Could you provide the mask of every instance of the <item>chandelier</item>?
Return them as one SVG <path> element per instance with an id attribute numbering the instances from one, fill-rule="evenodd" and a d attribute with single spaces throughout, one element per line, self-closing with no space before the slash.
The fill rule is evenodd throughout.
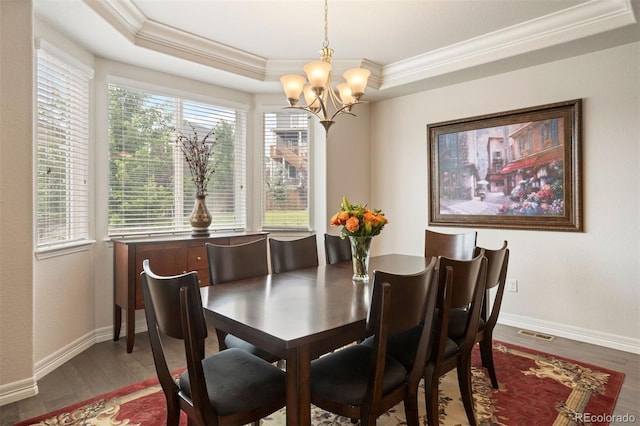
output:
<path id="1" fill-rule="evenodd" d="M 327 132 L 334 122 L 334 118 L 342 114 L 347 114 L 355 116 L 351 111 L 353 105 L 361 103 L 360 99 L 364 93 L 370 73 L 368 69 L 360 68 L 350 69 L 342 74 L 346 82 L 336 85 L 337 92 L 333 89 L 331 79 L 331 61 L 334 50 L 329 48 L 328 31 L 328 11 L 327 0 L 324 0 L 324 40 L 323 47 L 320 51 L 321 60 L 308 63 L 302 68 L 308 77 L 291 74 L 282 76 L 280 79 L 289 103 L 289 107 L 303 110 L 313 114 L 317 117 Z M 299 97 L 303 91 L 307 106 L 298 105 Z"/>

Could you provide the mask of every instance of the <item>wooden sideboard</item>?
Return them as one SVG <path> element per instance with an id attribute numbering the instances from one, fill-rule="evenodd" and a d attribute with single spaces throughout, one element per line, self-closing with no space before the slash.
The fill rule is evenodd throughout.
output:
<path id="1" fill-rule="evenodd" d="M 151 269 L 159 275 L 174 275 L 197 270 L 201 286 L 209 285 L 209 275 L 205 243 L 209 242 L 214 244 L 223 245 L 239 244 L 267 238 L 267 233 L 234 233 L 232 234 L 217 234 L 204 237 L 191 236 L 187 234 L 178 236 L 126 239 L 113 239 L 114 264 L 114 341 L 119 340 L 122 320 L 122 309 L 126 309 L 126 322 L 127 352 L 132 353 L 135 336 L 135 310 L 144 308 L 141 284 L 142 261 L 149 258 Z"/>

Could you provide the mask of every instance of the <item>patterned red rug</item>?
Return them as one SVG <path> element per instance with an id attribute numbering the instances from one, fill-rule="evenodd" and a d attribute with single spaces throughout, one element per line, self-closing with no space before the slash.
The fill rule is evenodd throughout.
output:
<path id="1" fill-rule="evenodd" d="M 480 366 L 477 345 L 474 354 L 473 384 L 476 414 L 482 425 L 574 425 L 579 424 L 608 425 L 624 378 L 623 374 L 598 367 L 538 352 L 512 345 L 495 342 L 494 357 L 500 386 L 499 390 L 492 389 L 488 377 Z M 17 424 L 16 426 L 37 425 L 140 425 L 159 426 L 165 424 L 165 404 L 163 395 L 156 379 L 151 379 Z M 443 377 L 440 389 L 440 411 L 441 425 L 463 425 L 467 423 L 457 387 L 455 371 Z M 312 411 L 312 425 L 352 425 L 350 419 L 339 417 L 314 407 Z M 401 404 L 378 419 L 378 425 L 393 426 L 405 424 L 403 408 Z M 262 421 L 266 425 L 284 425 L 285 411 L 283 409 Z M 419 401 L 421 419 L 425 422 L 423 396 Z M 184 413 L 180 425 L 187 425 Z"/>

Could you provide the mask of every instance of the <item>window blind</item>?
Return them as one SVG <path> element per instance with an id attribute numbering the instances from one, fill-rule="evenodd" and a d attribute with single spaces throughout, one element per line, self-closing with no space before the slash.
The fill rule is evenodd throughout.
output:
<path id="1" fill-rule="evenodd" d="M 264 123 L 263 138 L 264 143 L 262 223 L 264 229 L 309 229 L 309 120 L 307 113 L 284 111 L 273 113 L 265 113 L 263 119 Z"/>
<path id="2" fill-rule="evenodd" d="M 211 159 L 214 163 L 214 172 L 208 186 L 207 205 L 213 217 L 210 230 L 237 230 L 246 228 L 246 112 L 112 84 L 108 86 L 110 103 L 109 112 L 109 185 L 109 232 L 110 236 L 121 235 L 182 232 L 190 230 L 188 218 L 194 205 L 195 187 L 187 164 L 179 147 L 175 145 L 175 128 L 190 136 L 195 129 L 201 139 L 213 128 L 215 145 Z"/>
<path id="3" fill-rule="evenodd" d="M 92 77 L 92 70 L 68 57 L 53 47 L 41 41 L 37 52 L 36 77 L 37 93 L 36 108 L 37 124 L 36 128 L 37 162 L 37 221 L 37 248 L 42 249 L 89 239 L 89 82 Z"/>

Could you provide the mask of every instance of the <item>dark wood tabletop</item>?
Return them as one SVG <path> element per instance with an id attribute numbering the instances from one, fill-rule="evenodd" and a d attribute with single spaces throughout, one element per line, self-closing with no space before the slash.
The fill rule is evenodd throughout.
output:
<path id="1" fill-rule="evenodd" d="M 285 359 L 287 378 L 287 425 L 310 425 L 310 400 L 309 373 L 311 360 L 319 356 L 364 337 L 366 320 L 371 293 L 372 272 L 369 284 L 350 280 L 353 273 L 351 262 L 345 262 L 233 282 L 201 288 L 203 307 L 212 313 L 216 328 L 235 335 Z M 395 273 L 416 273 L 422 271 L 428 264 L 425 257 L 392 254 L 371 257 L 369 271 L 378 270 Z"/>

